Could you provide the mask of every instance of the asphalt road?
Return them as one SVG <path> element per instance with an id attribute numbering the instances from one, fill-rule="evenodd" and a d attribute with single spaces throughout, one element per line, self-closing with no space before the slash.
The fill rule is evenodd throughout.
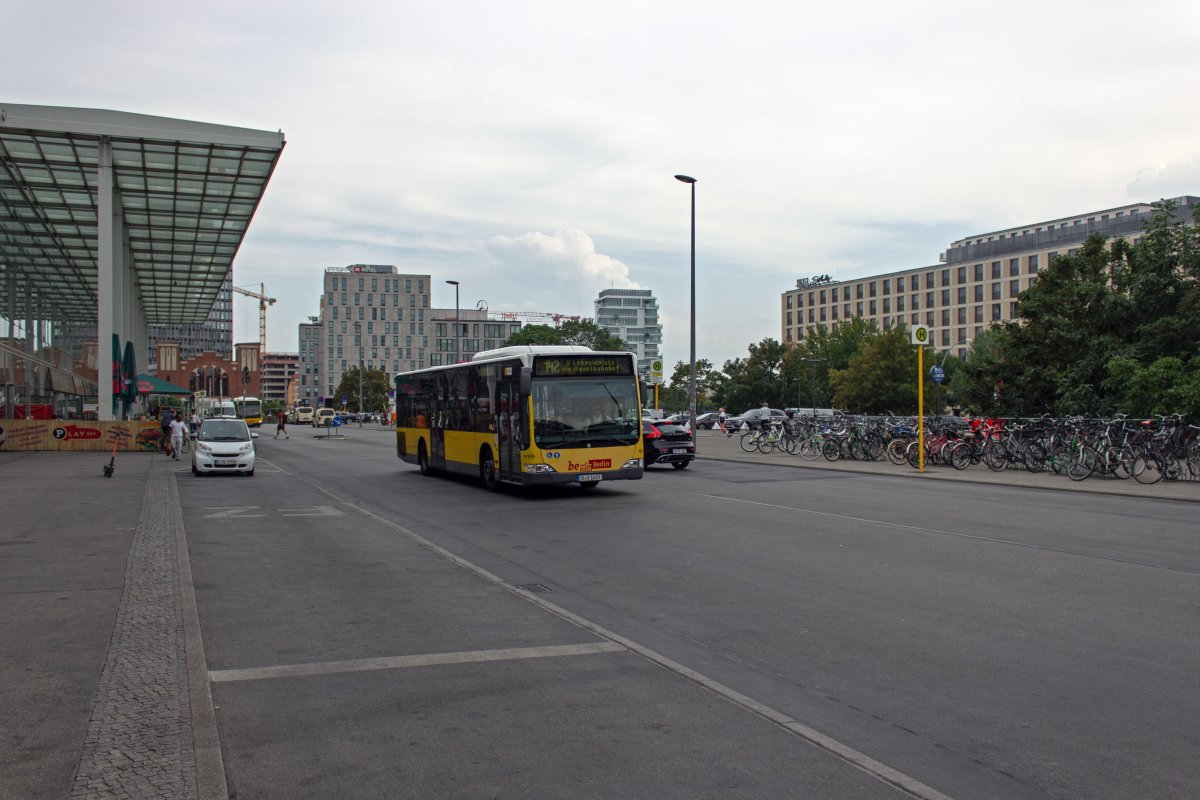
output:
<path id="1" fill-rule="evenodd" d="M 984 485 L 922 483 L 895 477 L 700 460 L 685 471 L 652 468 L 643 480 L 576 489 L 489 494 L 469 480 L 424 477 L 395 458 L 392 435 L 376 428 L 349 429 L 347 439 L 317 440 L 308 428 L 292 427 L 290 440 L 275 441 L 265 427 L 254 478 L 177 476 L 228 784 L 237 797 L 902 798 L 1183 798 L 1200 796 L 1200 685 L 1194 669 L 1200 658 L 1200 546 L 1193 503 Z"/>

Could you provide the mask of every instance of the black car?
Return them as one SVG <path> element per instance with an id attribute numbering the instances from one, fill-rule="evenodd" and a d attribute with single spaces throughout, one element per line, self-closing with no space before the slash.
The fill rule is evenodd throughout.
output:
<path id="1" fill-rule="evenodd" d="M 695 444 L 691 433 L 687 428 L 664 420 L 644 419 L 642 424 L 645 468 L 655 464 L 670 464 L 676 469 L 684 469 L 695 459 Z"/>

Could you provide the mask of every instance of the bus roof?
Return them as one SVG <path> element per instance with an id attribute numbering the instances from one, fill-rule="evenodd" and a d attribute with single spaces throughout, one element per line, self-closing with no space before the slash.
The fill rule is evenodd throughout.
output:
<path id="1" fill-rule="evenodd" d="M 454 367 L 468 366 L 472 364 L 487 363 L 515 358 L 520 360 L 526 366 L 532 366 L 534 356 L 547 356 L 576 354 L 613 355 L 628 356 L 636 360 L 636 354 L 626 351 L 595 351 L 588 347 L 577 345 L 516 345 L 478 352 L 468 361 L 422 368 L 417 370 L 401 371 L 397 375 L 437 372 Z"/>

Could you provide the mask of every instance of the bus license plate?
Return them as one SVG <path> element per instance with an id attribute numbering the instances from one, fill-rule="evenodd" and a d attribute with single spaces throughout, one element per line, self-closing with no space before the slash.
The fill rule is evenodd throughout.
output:
<path id="1" fill-rule="evenodd" d="M 229 467 L 236 466 L 237 462 L 236 459 L 214 459 L 214 465 L 218 467 Z"/>
<path id="2" fill-rule="evenodd" d="M 602 480 L 602 474 L 582 474 L 578 476 L 578 482 L 593 482 Z"/>

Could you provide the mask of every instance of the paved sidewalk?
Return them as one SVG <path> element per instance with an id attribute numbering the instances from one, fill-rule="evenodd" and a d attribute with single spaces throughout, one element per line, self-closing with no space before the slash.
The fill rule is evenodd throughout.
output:
<path id="1" fill-rule="evenodd" d="M 926 465 L 924 474 L 908 466 L 895 466 L 890 461 L 868 462 L 848 460 L 829 462 L 822 458 L 812 461 L 777 451 L 770 454 L 743 451 L 739 443 L 740 432 L 728 437 L 718 431 L 698 431 L 697 450 L 699 459 L 750 463 L 806 469 L 833 470 L 845 472 L 895 476 L 915 480 L 1016 486 L 1026 488 L 1120 495 L 1124 496 L 1200 502 L 1200 481 L 1161 481 L 1155 484 L 1143 485 L 1134 480 L 1092 477 L 1082 481 L 1073 481 L 1065 475 L 1056 475 L 1051 472 L 1034 474 L 1021 469 L 1009 469 L 996 473 L 980 463 L 959 471 L 949 467 Z"/>
<path id="2" fill-rule="evenodd" d="M 115 477 L 105 480 L 101 471 L 108 458 L 102 453 L 0 453 L 0 481 L 5 487 L 5 513 L 0 524 L 0 549 L 7 555 L 0 566 L 0 595 L 7 612 L 0 623 L 5 648 L 0 656 L 0 700 L 7 713 L 0 729 L 0 798 L 189 798 L 226 797 L 198 631 L 184 612 L 191 586 L 182 586 L 180 562 L 187 563 L 172 461 L 151 453 L 118 454 Z"/>

